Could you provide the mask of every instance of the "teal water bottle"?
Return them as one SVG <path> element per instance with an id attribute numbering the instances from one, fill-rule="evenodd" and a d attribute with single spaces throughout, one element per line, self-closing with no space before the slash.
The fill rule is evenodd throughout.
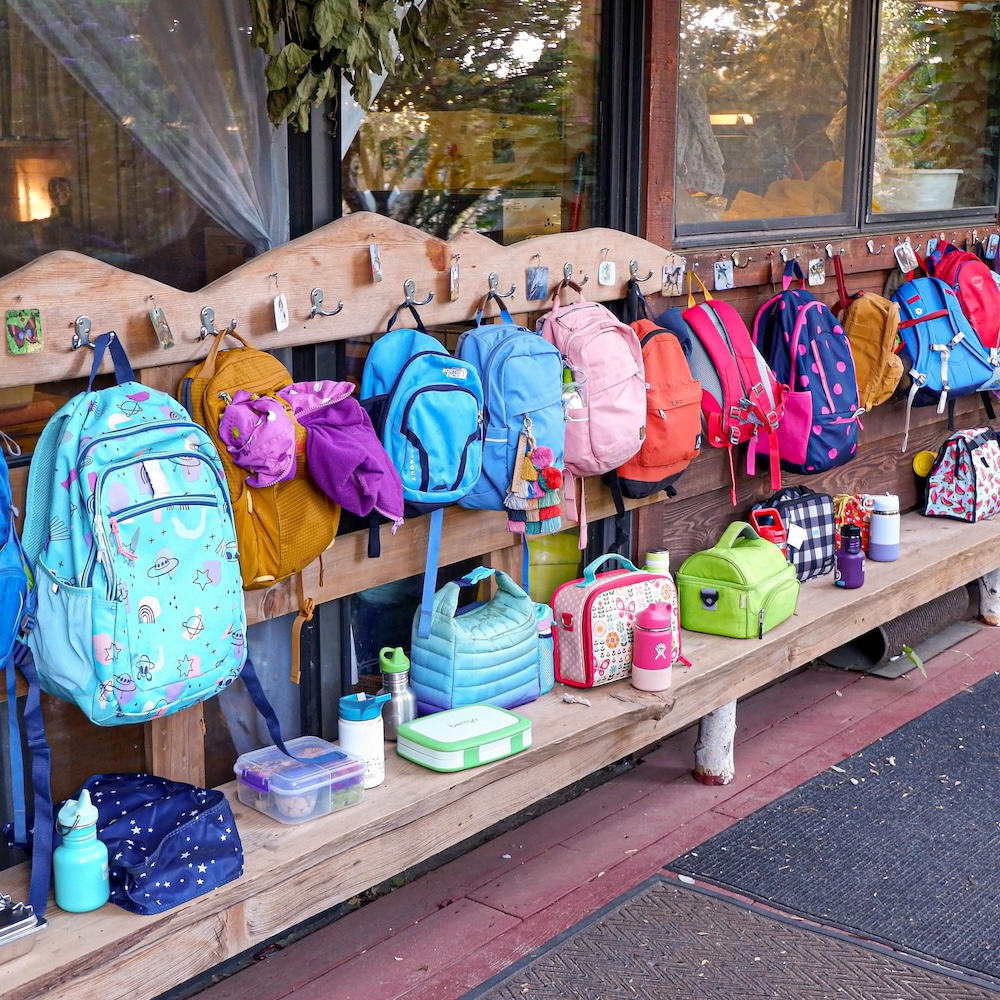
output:
<path id="1" fill-rule="evenodd" d="M 56 904 L 64 911 L 78 913 L 96 910 L 109 900 L 109 857 L 106 845 L 97 838 L 98 809 L 91 802 L 89 790 L 83 789 L 78 800 L 68 800 L 59 811 L 57 818 L 57 829 L 63 840 L 53 853 L 53 869 Z"/>

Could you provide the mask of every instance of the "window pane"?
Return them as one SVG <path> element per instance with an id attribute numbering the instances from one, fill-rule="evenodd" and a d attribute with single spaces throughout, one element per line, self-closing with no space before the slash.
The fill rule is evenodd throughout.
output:
<path id="1" fill-rule="evenodd" d="M 997 196 L 997 98 L 998 54 L 996 22 L 998 3 L 919 3 L 885 0 L 880 31 L 880 66 L 873 179 L 872 212 L 948 211 L 954 207 L 994 206 Z"/>
<path id="2" fill-rule="evenodd" d="M 675 215 L 680 233 L 717 229 L 773 228 L 766 220 L 787 219 L 790 225 L 801 224 L 804 218 L 839 216 L 843 208 L 850 24 L 850 0 L 800 0 L 733 3 L 728 0 L 683 0 L 681 7 L 680 75 L 677 116 Z"/>
<path id="3" fill-rule="evenodd" d="M 464 25 L 434 39 L 437 58 L 424 78 L 408 84 L 389 78 L 354 136 L 350 131 L 350 115 L 343 116 L 351 143 L 343 162 L 344 212 L 375 211 L 444 238 L 464 227 L 477 229 L 506 244 L 533 235 L 584 228 L 593 224 L 597 63 L 600 37 L 599 0 L 542 3 L 495 0 L 467 12 Z"/>
<path id="4" fill-rule="evenodd" d="M 215 223 L 174 178 L 129 134 L 128 123 L 115 120 L 95 97 L 84 89 L 29 27 L 9 9 L 0 25 L 0 65 L 7 65 L 0 77 L 0 274 L 5 274 L 54 249 L 73 250 L 187 290 L 195 290 L 243 262 L 253 249 Z"/>

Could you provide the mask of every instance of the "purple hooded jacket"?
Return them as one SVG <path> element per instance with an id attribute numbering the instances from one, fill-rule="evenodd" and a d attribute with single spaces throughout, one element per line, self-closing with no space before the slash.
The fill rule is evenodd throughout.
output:
<path id="1" fill-rule="evenodd" d="M 373 509 L 392 522 L 394 532 L 403 519 L 402 480 L 378 438 L 367 414 L 352 395 L 354 388 L 350 382 L 321 381 L 292 383 L 277 394 L 289 404 L 295 419 L 306 429 L 306 461 L 312 479 L 334 502 L 357 516 L 367 516 Z M 242 390 L 237 392 L 220 420 L 220 435 L 236 464 L 252 473 L 247 480 L 251 486 L 263 486 L 294 477 L 295 468 L 295 424 L 279 401 L 265 397 L 256 398 Z"/>

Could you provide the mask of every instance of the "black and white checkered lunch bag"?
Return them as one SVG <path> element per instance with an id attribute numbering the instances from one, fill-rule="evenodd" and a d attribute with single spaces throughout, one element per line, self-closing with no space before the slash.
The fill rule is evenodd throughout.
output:
<path id="1" fill-rule="evenodd" d="M 833 496 L 819 493 L 805 486 L 792 486 L 778 491 L 765 501 L 754 505 L 752 509 L 773 508 L 777 510 L 787 534 L 788 557 L 795 569 L 797 578 L 802 581 L 832 572 L 835 566 L 836 528 Z"/>

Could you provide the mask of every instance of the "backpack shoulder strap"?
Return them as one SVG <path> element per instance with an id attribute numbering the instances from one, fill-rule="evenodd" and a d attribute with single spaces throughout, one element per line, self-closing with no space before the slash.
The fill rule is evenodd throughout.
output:
<path id="1" fill-rule="evenodd" d="M 54 819 L 50 787 L 51 753 L 45 737 L 39 684 L 30 648 L 18 640 L 5 668 L 7 693 L 10 758 L 14 812 L 13 834 L 10 846 L 27 852 L 30 842 L 31 864 L 29 903 L 37 917 L 44 915 L 48 899 L 52 864 Z M 33 819 L 30 829 L 26 812 L 20 733 L 17 716 L 16 671 L 21 673 L 28 686 L 24 709 L 24 723 L 27 744 L 31 755 L 31 774 L 34 802 Z"/>
<path id="2" fill-rule="evenodd" d="M 847 290 L 844 272 L 840 254 L 838 253 L 834 255 L 834 267 L 837 284 L 839 305 L 839 311 L 841 315 L 845 311 L 851 300 Z"/>

